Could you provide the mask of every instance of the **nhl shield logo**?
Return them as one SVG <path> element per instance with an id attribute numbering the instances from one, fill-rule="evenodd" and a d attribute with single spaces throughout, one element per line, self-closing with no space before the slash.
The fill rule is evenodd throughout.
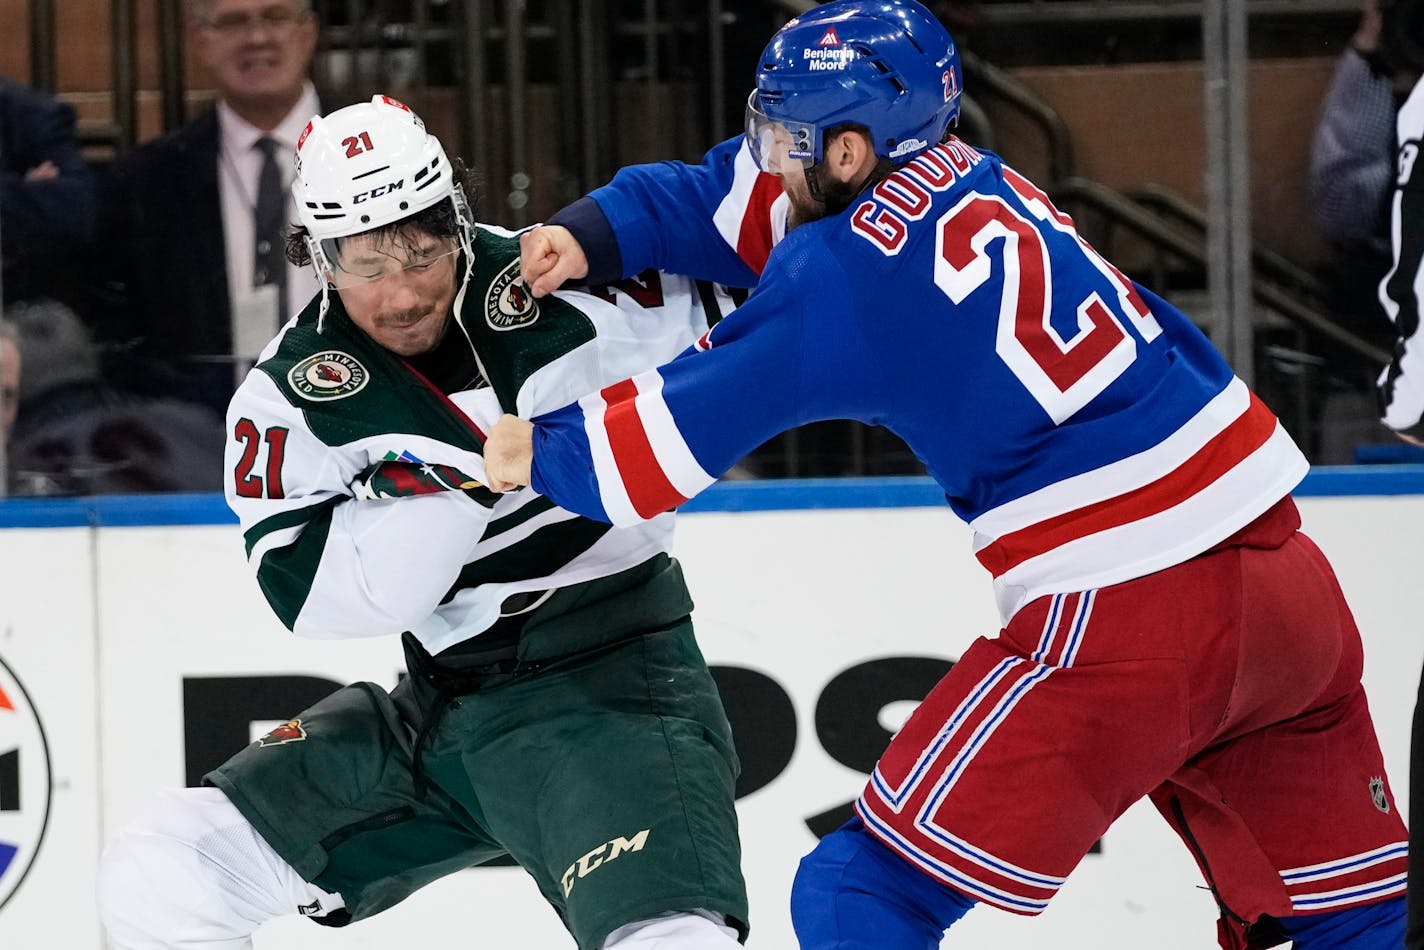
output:
<path id="1" fill-rule="evenodd" d="M 0 659 L 0 910 L 4 907 L 23 882 L 40 848 L 45 835 L 50 811 L 52 780 L 48 745 L 37 711 L 13 671 Z"/>
<path id="2" fill-rule="evenodd" d="M 278 726 L 257 740 L 259 747 L 266 747 L 306 740 L 307 734 L 300 719 L 292 719 Z"/>
<path id="3" fill-rule="evenodd" d="M 1386 793 L 1384 780 L 1380 775 L 1370 778 L 1369 787 L 1372 801 L 1379 811 L 1388 814 L 1390 807 Z"/>
<path id="4" fill-rule="evenodd" d="M 536 321 L 539 315 L 538 305 L 529 288 L 519 275 L 519 260 L 515 259 L 492 282 L 486 295 L 485 306 L 487 323 L 493 329 L 502 331 L 516 329 L 530 325 Z"/>
<path id="5" fill-rule="evenodd" d="M 299 395 L 306 399 L 314 401 L 325 401 L 338 399 L 353 395 L 361 390 L 369 381 L 369 373 L 361 363 L 346 353 L 338 351 L 329 351 L 311 356 L 297 363 L 288 373 L 288 384 Z"/>

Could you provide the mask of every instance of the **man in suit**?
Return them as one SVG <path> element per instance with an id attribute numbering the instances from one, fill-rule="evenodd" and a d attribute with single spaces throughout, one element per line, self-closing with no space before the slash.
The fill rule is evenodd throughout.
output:
<path id="1" fill-rule="evenodd" d="M 289 188 L 297 142 L 308 119 L 322 110 L 308 76 L 319 30 L 309 0 L 192 0 L 190 9 L 195 54 L 212 76 L 219 95 L 215 109 L 118 159 L 101 193 L 100 238 L 104 282 L 95 329 L 112 345 L 109 376 L 120 388 L 142 395 L 174 395 L 208 405 L 221 417 L 239 377 L 290 313 L 316 292 L 314 278 L 282 260 L 281 234 L 293 217 Z"/>
<path id="2" fill-rule="evenodd" d="M 0 454 L 4 453 L 18 413 L 21 358 L 18 335 L 12 324 L 0 318 Z"/>
<path id="3" fill-rule="evenodd" d="M 5 302 L 55 294 L 64 282 L 59 275 L 72 273 L 78 254 L 91 235 L 94 206 L 94 179 L 83 158 L 75 134 L 75 115 L 71 106 L 21 83 L 0 75 L 0 236 L 3 271 L 0 282 Z"/>

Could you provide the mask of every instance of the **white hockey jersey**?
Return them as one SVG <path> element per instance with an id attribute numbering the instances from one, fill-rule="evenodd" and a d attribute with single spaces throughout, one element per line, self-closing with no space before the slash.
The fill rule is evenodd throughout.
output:
<path id="1" fill-rule="evenodd" d="M 520 280 L 516 235 L 482 226 L 477 231 L 471 283 L 452 333 L 464 333 L 488 382 L 466 391 L 443 394 L 403 359 L 377 345 L 351 322 L 335 294 L 320 334 L 315 300 L 283 328 L 235 394 L 227 416 L 226 496 L 241 522 L 250 565 L 266 598 L 283 624 L 301 636 L 335 638 L 412 632 L 432 655 L 479 634 L 498 620 L 501 605 L 510 594 L 561 587 L 615 574 L 670 548 L 671 514 L 628 528 L 611 528 L 561 509 L 529 488 L 498 496 L 483 488 L 483 435 L 504 411 L 531 417 L 673 357 L 714 325 L 732 300 L 709 284 L 652 272 L 605 287 L 563 291 L 535 301 Z"/>

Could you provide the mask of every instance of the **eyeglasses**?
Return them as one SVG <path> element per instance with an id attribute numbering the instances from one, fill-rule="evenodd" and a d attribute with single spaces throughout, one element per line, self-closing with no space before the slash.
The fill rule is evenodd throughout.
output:
<path id="1" fill-rule="evenodd" d="M 203 26 L 225 37 L 231 37 L 247 35 L 259 28 L 275 33 L 288 29 L 309 15 L 307 10 L 298 10 L 282 6 L 270 6 L 254 12 L 233 11 L 221 14 L 206 21 Z"/>

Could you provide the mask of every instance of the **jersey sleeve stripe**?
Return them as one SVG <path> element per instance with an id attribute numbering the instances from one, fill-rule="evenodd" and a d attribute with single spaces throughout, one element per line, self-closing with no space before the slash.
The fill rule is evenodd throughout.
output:
<path id="1" fill-rule="evenodd" d="M 716 479 L 701 466 L 691 451 L 663 397 L 663 378 L 655 369 L 633 378 L 640 391 L 636 401 L 638 413 L 657 457 L 659 466 L 676 492 L 686 499 L 698 494 Z"/>
<path id="2" fill-rule="evenodd" d="M 1194 495 L 1217 480 L 1266 442 L 1278 425 L 1274 415 L 1253 394 L 1249 409 L 1183 464 L 1159 479 L 1137 489 L 1054 517 L 1027 528 L 1001 537 L 977 553 L 979 561 L 997 577 L 1027 560 L 1075 539 L 1156 515 Z"/>
<path id="3" fill-rule="evenodd" d="M 322 516 L 341 499 L 328 496 L 317 501 L 290 508 L 265 518 L 249 527 L 243 534 L 247 557 L 252 559 L 255 551 L 259 558 L 263 552 L 257 550 L 260 545 L 282 532 L 291 532 L 288 536 L 275 545 L 269 544 L 262 550 L 287 543 L 308 523 Z"/>
<path id="4" fill-rule="evenodd" d="M 660 466 L 639 412 L 636 381 L 631 379 L 622 381 L 604 389 L 602 395 L 607 407 L 602 419 L 615 468 L 629 503 L 639 518 L 646 519 L 683 503 L 688 499 L 675 489 Z"/>
<path id="5" fill-rule="evenodd" d="M 317 506 L 312 517 L 300 534 L 288 544 L 265 552 L 257 563 L 256 575 L 259 586 L 278 618 L 288 630 L 296 631 L 297 622 L 312 591 L 316 575 L 322 564 L 322 556 L 331 528 L 334 504 Z"/>
<path id="6" fill-rule="evenodd" d="M 773 218 L 773 206 L 784 194 L 778 177 L 760 171 L 756 166 L 747 147 L 743 145 L 734 159 L 734 175 L 730 190 L 714 211 L 713 222 L 727 244 L 736 250 L 739 257 L 758 274 L 762 272 L 775 240 Z"/>
<path id="7" fill-rule="evenodd" d="M 585 435 L 588 441 L 599 499 L 610 522 L 616 525 L 630 525 L 641 521 L 628 496 L 610 442 L 610 436 L 606 423 L 606 412 L 608 405 L 604 394 L 630 383 L 625 382 L 581 398 L 578 403 L 583 415 Z"/>
<path id="8" fill-rule="evenodd" d="M 587 401 L 584 407 L 592 452 L 605 511 L 616 525 L 620 518 L 645 519 L 678 506 L 716 480 L 701 467 L 683 438 L 662 396 L 662 378 L 655 369 L 602 389 L 597 402 Z"/>

